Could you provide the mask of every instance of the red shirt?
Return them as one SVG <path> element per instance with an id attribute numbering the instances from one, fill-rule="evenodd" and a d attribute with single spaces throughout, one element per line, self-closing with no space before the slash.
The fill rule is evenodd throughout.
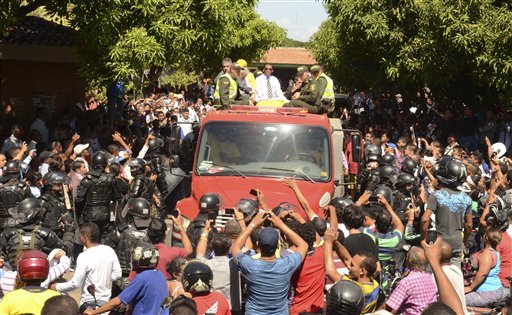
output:
<path id="1" fill-rule="evenodd" d="M 210 314 L 223 315 L 231 315 L 229 305 L 225 297 L 221 293 L 217 292 L 211 292 L 206 295 L 202 295 L 193 297 L 193 299 L 196 303 L 198 312 L 198 315 L 203 315 L 206 313 Z"/>
<path id="2" fill-rule="evenodd" d="M 154 248 L 156 248 L 159 252 L 159 260 L 156 269 L 161 271 L 165 275 L 166 279 L 170 280 L 170 276 L 167 271 L 167 264 L 177 257 L 187 258 L 189 254 L 184 248 L 174 247 L 168 247 L 163 243 L 154 244 Z"/>
<path id="3" fill-rule="evenodd" d="M 315 250 L 311 255 L 306 257 L 301 267 L 296 272 L 292 280 L 292 283 L 294 287 L 294 296 L 290 312 L 290 314 L 295 315 L 303 311 L 310 312 L 321 312 L 324 306 L 324 290 L 326 273 L 325 272 L 323 258 L 324 260 L 324 246 L 316 247 Z"/>
<path id="4" fill-rule="evenodd" d="M 496 248 L 500 255 L 501 259 L 501 263 L 499 277 L 504 287 L 509 288 L 511 284 L 507 278 L 512 276 L 512 239 L 508 233 L 504 232 L 502 235 L 502 239 L 500 243 Z"/>

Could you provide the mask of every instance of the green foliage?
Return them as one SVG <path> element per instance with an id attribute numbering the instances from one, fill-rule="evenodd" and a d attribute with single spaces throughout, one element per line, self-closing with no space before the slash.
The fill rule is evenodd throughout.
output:
<path id="1" fill-rule="evenodd" d="M 197 75 L 194 73 L 189 73 L 182 70 L 178 70 L 174 71 L 165 71 L 162 75 L 159 80 L 162 84 L 167 85 L 167 83 L 170 87 L 178 89 L 182 87 L 185 87 L 197 82 Z"/>
<path id="2" fill-rule="evenodd" d="M 305 42 L 300 41 L 291 39 L 287 37 L 283 39 L 283 40 L 279 46 L 282 47 L 306 47 L 307 43 Z"/>
<path id="3" fill-rule="evenodd" d="M 256 0 L 77 0 L 33 0 L 22 4 L 20 0 L 7 1 L 14 14 L 1 10 L 0 21 L 2 27 L 12 22 L 16 16 L 23 16 L 42 6 L 50 16 L 57 14 L 66 19 L 73 28 L 77 29 L 81 64 L 80 71 L 90 85 L 98 85 L 121 79 L 128 81 L 135 78 L 140 78 L 145 70 L 150 69 L 148 79 L 155 82 L 164 67 L 171 69 L 179 69 L 189 73 L 204 71 L 211 72 L 218 71 L 222 58 L 228 56 L 234 59 L 258 60 L 265 51 L 280 44 L 285 36 L 285 31 L 276 24 L 262 19 L 255 11 Z"/>
<path id="4" fill-rule="evenodd" d="M 311 48 L 319 61 L 325 64 L 337 81 L 347 88 L 413 88 L 427 83 L 439 94 L 453 98 L 469 99 L 477 93 L 486 99 L 499 97 L 512 99 L 512 8 L 493 0 L 408 0 L 404 1 L 354 0 L 333 0 L 325 3 L 330 17 L 313 37 Z"/>

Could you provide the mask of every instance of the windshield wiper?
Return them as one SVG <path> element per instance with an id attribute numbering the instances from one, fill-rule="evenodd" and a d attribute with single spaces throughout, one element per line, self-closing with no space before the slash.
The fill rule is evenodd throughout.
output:
<path id="1" fill-rule="evenodd" d="M 228 169 L 232 171 L 245 179 L 247 178 L 247 176 L 243 174 L 243 173 L 236 169 L 231 166 L 227 165 L 220 164 L 214 163 L 209 163 L 210 165 L 219 167 L 223 167 Z"/>
<path id="2" fill-rule="evenodd" d="M 313 183 L 315 183 L 315 181 L 309 176 L 305 173 L 299 170 L 286 169 L 282 168 L 266 167 L 262 167 L 261 169 L 273 170 L 289 172 L 297 173 L 301 175 L 306 179 Z"/>

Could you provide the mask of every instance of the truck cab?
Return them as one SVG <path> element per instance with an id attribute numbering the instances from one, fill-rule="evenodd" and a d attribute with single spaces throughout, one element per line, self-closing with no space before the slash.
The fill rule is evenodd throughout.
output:
<path id="1" fill-rule="evenodd" d="M 210 112 L 203 122 L 199 133 L 192 174 L 192 195 L 178 202 L 177 207 L 184 216 L 189 219 L 195 218 L 199 211 L 198 201 L 204 193 L 219 193 L 224 206 L 217 217 L 216 225 L 221 226 L 232 217 L 232 209 L 241 198 L 254 198 L 250 193 L 251 189 L 259 189 L 263 192 L 270 207 L 274 207 L 285 201 L 300 206 L 292 190 L 284 185 L 282 179 L 286 177 L 294 177 L 313 210 L 319 214 L 320 202 L 328 202 L 332 197 L 343 194 L 343 175 L 341 158 L 343 139 L 340 121 L 320 115 L 309 114 L 297 108 L 264 108 L 252 106 L 234 106 L 229 109 Z"/>

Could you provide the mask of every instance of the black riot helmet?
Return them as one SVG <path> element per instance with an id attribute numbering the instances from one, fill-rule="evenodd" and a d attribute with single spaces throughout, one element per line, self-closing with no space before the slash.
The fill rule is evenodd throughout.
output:
<path id="1" fill-rule="evenodd" d="M 350 315 L 361 314 L 364 304 L 364 297 L 361 287 L 351 280 L 341 280 L 332 286 L 326 297 L 326 314 L 333 315 Z"/>
<path id="2" fill-rule="evenodd" d="M 4 167 L 4 174 L 7 175 L 19 175 L 20 173 L 20 165 L 19 161 L 15 160 L 11 160 L 7 162 Z"/>
<path id="3" fill-rule="evenodd" d="M 500 197 L 496 195 L 496 200 L 489 205 L 490 210 L 485 219 L 487 223 L 496 228 L 504 232 L 508 229 L 510 212 L 512 211 L 510 205 L 504 200 Z"/>
<path id="4" fill-rule="evenodd" d="M 148 148 L 147 152 L 149 153 L 154 152 L 162 148 L 164 144 L 164 141 L 160 138 L 156 137 L 156 138 L 149 140 L 148 144 Z"/>
<path id="5" fill-rule="evenodd" d="M 123 210 L 122 215 L 124 218 L 129 213 L 133 218 L 134 223 L 136 227 L 141 228 L 147 228 L 151 220 L 150 213 L 150 203 L 146 199 L 138 197 L 140 198 L 131 198 L 127 203 Z"/>
<path id="6" fill-rule="evenodd" d="M 237 209 L 245 215 L 252 218 L 255 215 L 259 208 L 258 206 L 258 202 L 256 200 L 247 198 L 244 198 L 240 200 L 236 206 Z"/>
<path id="7" fill-rule="evenodd" d="M 395 188 L 397 189 L 401 189 L 405 187 L 407 185 L 416 183 L 415 182 L 415 178 L 413 175 L 406 173 L 401 173 L 397 178 L 395 184 Z"/>
<path id="8" fill-rule="evenodd" d="M 47 172 L 43 177 L 44 180 L 50 185 L 56 185 L 69 184 L 71 180 L 69 176 L 68 176 L 62 172 L 58 171 L 54 171 L 56 172 Z"/>
<path id="9" fill-rule="evenodd" d="M 136 271 L 156 268 L 159 260 L 159 254 L 158 250 L 153 247 L 153 245 L 145 242 L 138 242 L 132 251 L 132 269 Z"/>
<path id="10" fill-rule="evenodd" d="M 133 158 L 135 159 L 131 159 L 129 163 L 130 171 L 132 176 L 139 175 L 143 174 L 145 170 L 145 163 L 143 159 L 137 158 Z"/>
<path id="11" fill-rule="evenodd" d="M 29 224 L 39 219 L 39 214 L 43 211 L 40 203 L 38 199 L 34 197 L 28 197 L 23 200 L 16 206 L 9 209 L 8 211 L 11 216 L 15 221 L 17 225 Z"/>
<path id="12" fill-rule="evenodd" d="M 93 171 L 97 173 L 99 173 L 103 172 L 108 164 L 110 158 L 110 154 L 102 150 L 95 152 L 93 156 L 92 155 L 91 166 L 91 171 Z"/>
<path id="13" fill-rule="evenodd" d="M 162 172 L 163 172 L 163 168 L 164 160 L 162 156 L 158 155 L 155 155 L 151 160 L 151 165 L 150 163 L 151 171 L 154 173 L 158 174 Z"/>
<path id="14" fill-rule="evenodd" d="M 414 175 L 414 174 L 416 171 L 417 167 L 417 163 L 412 159 L 408 157 L 406 157 L 403 161 L 401 170 L 402 172 Z"/>
<path id="15" fill-rule="evenodd" d="M 372 197 L 378 197 L 378 195 L 382 195 L 388 202 L 391 206 L 393 203 L 393 190 L 389 187 L 385 185 L 379 185 L 381 186 L 376 187 L 372 194 Z"/>
<path id="16" fill-rule="evenodd" d="M 375 162 L 380 163 L 381 157 L 379 154 L 371 154 L 366 156 L 366 161 L 367 163 L 371 162 Z"/>
<path id="17" fill-rule="evenodd" d="M 190 260 L 186 265 L 183 272 L 183 277 L 182 281 L 184 290 L 193 294 L 196 293 L 203 293 L 208 292 L 212 289 L 213 279 L 213 273 L 211 269 L 208 265 L 201 261 L 197 260 Z"/>
<path id="18" fill-rule="evenodd" d="M 380 159 L 380 165 L 388 165 L 392 166 L 395 160 L 395 157 L 393 155 L 389 154 L 384 154 Z"/>
<path id="19" fill-rule="evenodd" d="M 373 144 L 369 144 L 364 148 L 364 152 L 365 156 L 374 155 L 381 155 L 381 151 L 382 151 L 377 145 Z"/>
<path id="20" fill-rule="evenodd" d="M 443 184 L 449 187 L 456 187 L 462 184 L 466 181 L 467 177 L 467 172 L 465 166 L 459 161 L 450 156 L 443 156 L 438 162 L 436 166 L 436 176 L 439 181 Z"/>
<path id="21" fill-rule="evenodd" d="M 199 205 L 200 213 L 206 213 L 210 211 L 217 211 L 222 208 L 222 202 L 219 195 L 215 193 L 206 193 L 201 197 L 199 201 Z"/>
<path id="22" fill-rule="evenodd" d="M 353 203 L 350 199 L 342 197 L 335 197 L 330 201 L 329 205 L 330 205 L 336 208 L 338 207 L 343 208 L 350 206 L 348 205 L 353 205 Z"/>
<path id="23" fill-rule="evenodd" d="M 384 165 L 380 167 L 379 167 L 377 172 L 378 176 L 380 176 L 381 179 L 388 179 L 392 177 L 396 173 L 394 167 L 390 165 Z"/>

